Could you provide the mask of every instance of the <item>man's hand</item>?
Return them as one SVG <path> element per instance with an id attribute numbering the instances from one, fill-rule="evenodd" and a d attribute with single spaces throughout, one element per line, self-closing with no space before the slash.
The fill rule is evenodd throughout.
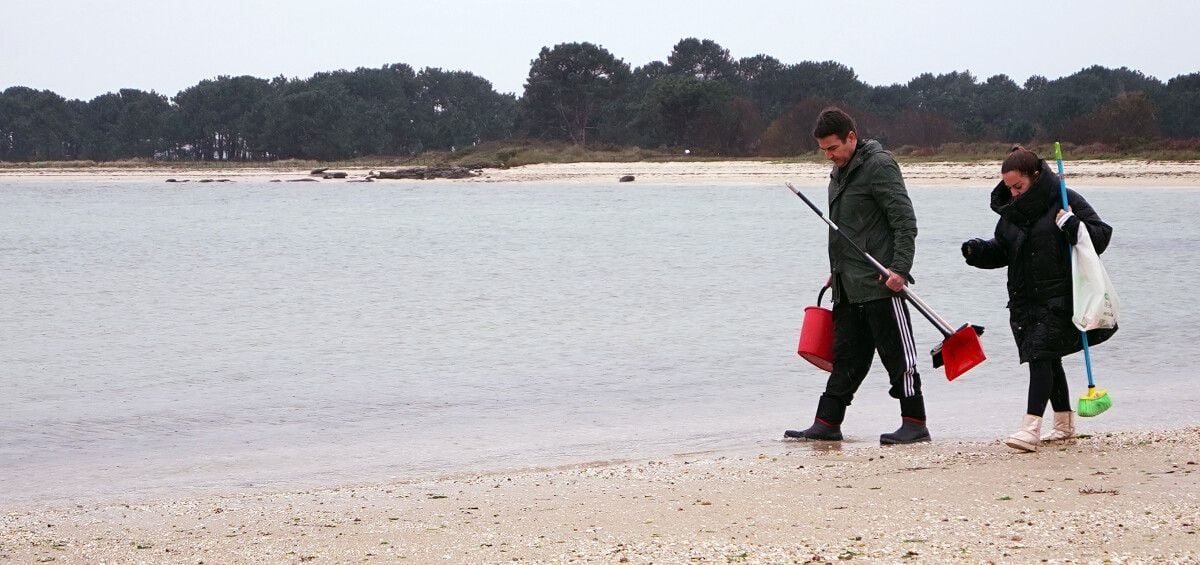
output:
<path id="1" fill-rule="evenodd" d="M 907 280 L 902 276 L 889 269 L 888 270 L 888 277 L 884 282 L 887 287 L 894 292 L 900 292 L 907 283 Z M 882 275 L 879 279 L 883 279 Z"/>

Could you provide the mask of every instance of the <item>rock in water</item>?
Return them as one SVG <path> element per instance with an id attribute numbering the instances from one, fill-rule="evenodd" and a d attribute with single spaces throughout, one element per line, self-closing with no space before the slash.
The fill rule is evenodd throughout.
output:
<path id="1" fill-rule="evenodd" d="M 382 171 L 375 174 L 372 178 L 383 179 L 405 179 L 424 180 L 441 178 L 450 179 L 458 179 L 478 176 L 481 172 L 464 167 L 452 165 L 435 165 L 437 166 L 406 168 L 393 171 Z"/>

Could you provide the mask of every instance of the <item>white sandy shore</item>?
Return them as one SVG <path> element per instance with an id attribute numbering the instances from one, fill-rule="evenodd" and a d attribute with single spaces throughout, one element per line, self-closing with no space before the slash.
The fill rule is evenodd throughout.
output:
<path id="1" fill-rule="evenodd" d="M 823 183 L 828 175 L 829 165 L 817 163 L 781 163 L 761 161 L 694 161 L 658 163 L 583 163 L 531 165 L 506 169 L 486 169 L 481 176 L 462 180 L 422 181 L 427 182 L 546 182 L 614 185 L 621 176 L 634 175 L 635 183 L 734 185 L 777 184 L 787 181 L 812 185 Z M 105 179 L 129 181 L 163 182 L 169 178 L 191 181 L 227 179 L 233 181 L 289 181 L 312 178 L 307 170 L 268 168 L 244 168 L 202 171 L 167 167 L 157 168 L 111 168 L 96 167 L 85 169 L 0 168 L 0 180 L 90 180 Z M 1071 161 L 1066 166 L 1068 183 L 1082 186 L 1200 186 L 1200 161 L 1177 162 L 1157 161 Z M 967 186 L 991 185 L 999 180 L 999 161 L 993 162 L 961 163 L 938 162 L 901 164 L 903 173 L 909 185 Z M 319 181 L 341 183 L 364 179 L 370 171 L 362 169 L 338 169 L 348 173 L 347 179 Z M 377 181 L 382 183 L 413 182 L 409 181 Z"/>
<path id="2" fill-rule="evenodd" d="M 837 444 L 780 442 L 763 453 L 678 455 L 660 459 L 289 492 L 250 491 L 209 496 L 8 509 L 0 520 L 0 561 L 73 563 L 396 562 L 707 562 L 833 562 L 854 559 L 876 562 L 1198 562 L 1200 548 L 1200 427 L 1169 431 L 1114 434 L 1076 440 L 1032 454 L 1018 454 L 998 443 L 952 443 L 839 450 Z"/>

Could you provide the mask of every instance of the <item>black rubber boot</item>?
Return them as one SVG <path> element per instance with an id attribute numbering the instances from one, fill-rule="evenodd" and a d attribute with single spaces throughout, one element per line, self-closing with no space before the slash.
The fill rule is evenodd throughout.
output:
<path id="1" fill-rule="evenodd" d="M 931 441 L 931 437 L 924 421 L 920 421 L 905 417 L 902 421 L 901 427 L 894 432 L 881 434 L 880 440 L 881 445 L 904 444 L 908 444 Z"/>
<path id="2" fill-rule="evenodd" d="M 840 427 L 845 411 L 845 405 L 837 399 L 823 395 L 819 401 L 817 413 L 812 426 L 805 430 L 785 430 L 784 438 L 830 441 L 841 441 L 843 437 L 840 431 Z"/>
<path id="3" fill-rule="evenodd" d="M 814 420 L 813 425 L 807 429 L 803 430 L 785 430 L 784 438 L 826 441 L 841 441 L 843 437 L 840 431 L 840 426 L 830 424 L 818 418 Z"/>

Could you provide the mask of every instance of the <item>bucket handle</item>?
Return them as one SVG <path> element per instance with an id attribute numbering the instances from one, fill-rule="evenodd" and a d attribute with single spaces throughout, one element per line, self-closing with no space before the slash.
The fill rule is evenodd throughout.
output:
<path id="1" fill-rule="evenodd" d="M 831 285 L 827 284 L 822 287 L 818 295 L 817 306 L 821 308 L 821 303 L 824 295 L 826 291 L 830 289 Z"/>

